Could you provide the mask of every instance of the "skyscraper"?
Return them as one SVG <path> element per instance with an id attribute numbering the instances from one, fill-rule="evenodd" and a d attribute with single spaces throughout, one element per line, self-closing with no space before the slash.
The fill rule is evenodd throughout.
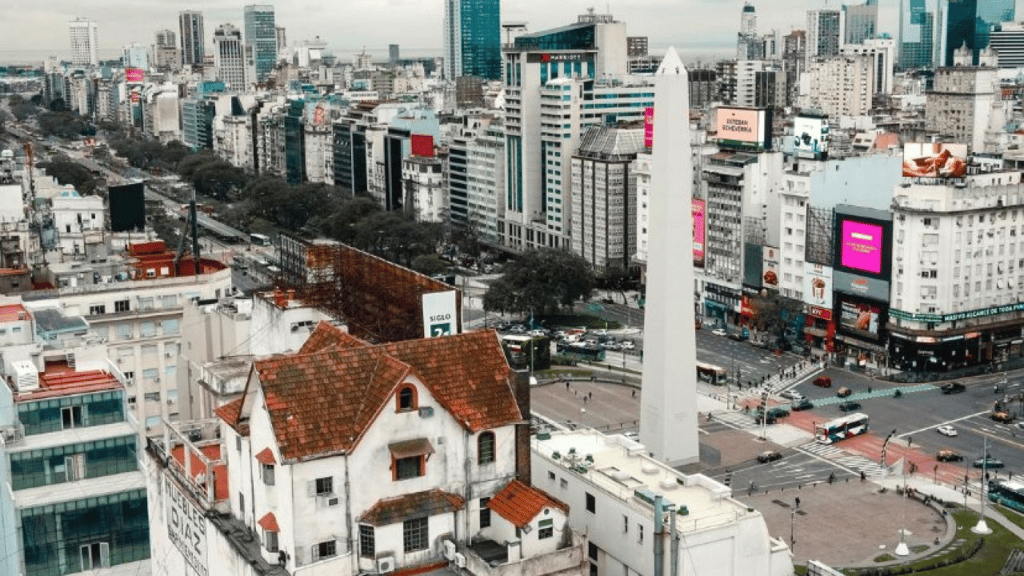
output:
<path id="1" fill-rule="evenodd" d="M 74 66 L 98 66 L 97 41 L 97 27 L 96 23 L 85 18 L 77 18 L 69 23 L 71 51 L 71 61 Z"/>
<path id="2" fill-rule="evenodd" d="M 843 10 L 845 14 L 845 23 L 844 44 L 860 44 L 865 40 L 874 37 L 877 29 L 878 9 L 878 0 L 867 0 L 864 4 L 856 5 L 844 5 Z"/>
<path id="3" fill-rule="evenodd" d="M 244 40 L 247 57 L 251 54 L 256 83 L 264 83 L 275 65 L 277 53 L 277 33 L 275 23 L 274 5 L 261 5 L 253 4 L 244 7 Z"/>
<path id="4" fill-rule="evenodd" d="M 931 67 L 938 53 L 936 49 L 937 42 L 936 29 L 937 0 L 901 0 L 899 18 L 898 62 L 901 69 L 906 70 L 917 68 Z"/>
<path id="5" fill-rule="evenodd" d="M 838 10 L 826 9 L 808 10 L 807 15 L 807 33 L 806 56 L 808 61 L 816 57 L 827 57 L 839 54 L 841 42 L 841 15 Z"/>
<path id="6" fill-rule="evenodd" d="M 972 63 L 977 65 L 979 52 L 988 46 L 990 29 L 993 25 L 1013 21 L 1015 17 L 1015 0 L 942 0 L 943 6 L 941 27 L 942 55 L 942 65 L 952 66 L 954 51 L 964 45 L 971 49 L 973 54 Z"/>
<path id="7" fill-rule="evenodd" d="M 234 26 L 230 24 L 224 24 L 217 27 L 213 36 L 214 52 L 214 65 L 217 70 L 217 79 L 223 82 L 232 90 L 242 90 L 246 84 L 241 32 Z"/>
<path id="8" fill-rule="evenodd" d="M 444 41 L 445 77 L 450 80 L 463 76 L 477 76 L 492 80 L 501 79 L 500 0 L 445 0 Z"/>
<path id="9" fill-rule="evenodd" d="M 205 56 L 205 39 L 202 12 L 192 11 L 181 11 L 179 15 L 179 28 L 181 40 L 182 60 L 183 65 L 203 65 Z"/>

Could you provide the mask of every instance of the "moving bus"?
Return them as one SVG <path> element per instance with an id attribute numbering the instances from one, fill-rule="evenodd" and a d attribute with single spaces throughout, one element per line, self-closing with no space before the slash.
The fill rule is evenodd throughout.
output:
<path id="1" fill-rule="evenodd" d="M 728 379 L 728 372 L 724 368 L 704 363 L 698 362 L 696 367 L 698 379 L 716 385 L 726 384 Z"/>
<path id="2" fill-rule="evenodd" d="M 1024 512 L 1024 483 L 1016 481 L 996 480 L 989 483 L 989 489 L 988 496 L 991 501 L 1005 506 L 1020 512 Z"/>
<path id="3" fill-rule="evenodd" d="M 814 428 L 814 435 L 817 442 L 824 444 L 831 444 L 850 437 L 866 433 L 869 427 L 869 418 L 866 414 L 860 413 L 853 413 L 819 425 L 816 424 Z"/>
<path id="4" fill-rule="evenodd" d="M 605 361 L 606 351 L 603 347 L 588 344 L 559 342 L 557 346 L 558 352 L 563 355 L 581 360 L 598 361 Z"/>

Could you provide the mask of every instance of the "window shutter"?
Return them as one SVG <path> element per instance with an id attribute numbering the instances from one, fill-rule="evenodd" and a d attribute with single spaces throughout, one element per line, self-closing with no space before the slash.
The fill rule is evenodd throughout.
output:
<path id="1" fill-rule="evenodd" d="M 307 482 L 307 494 L 310 498 L 316 496 L 316 480 L 311 480 Z"/>
<path id="2" fill-rule="evenodd" d="M 105 568 L 110 567 L 109 548 L 109 543 L 105 542 L 101 542 L 99 546 L 100 550 L 99 566 Z"/>

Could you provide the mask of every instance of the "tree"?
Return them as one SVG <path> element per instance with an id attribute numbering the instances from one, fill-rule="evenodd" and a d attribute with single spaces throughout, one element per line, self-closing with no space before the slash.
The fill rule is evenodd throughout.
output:
<path id="1" fill-rule="evenodd" d="M 588 262 L 580 256 L 566 250 L 546 248 L 526 252 L 505 266 L 502 278 L 490 286 L 484 300 L 485 310 L 543 314 L 552 313 L 567 307 L 571 307 L 576 300 L 589 297 L 596 285 L 595 275 Z"/>
<path id="2" fill-rule="evenodd" d="M 372 198 L 365 196 L 349 196 L 341 199 L 334 210 L 329 212 L 322 210 L 319 216 L 314 216 L 314 224 L 327 236 L 346 244 L 354 245 L 357 232 L 357 226 L 361 220 L 371 215 L 382 211 L 380 204 Z"/>
<path id="3" fill-rule="evenodd" d="M 751 306 L 754 311 L 753 327 L 760 331 L 765 332 L 769 335 L 769 341 L 777 346 L 784 340 L 785 331 L 794 321 L 802 311 L 802 303 L 791 299 L 779 296 L 775 291 L 762 295 L 756 296 L 751 299 Z"/>
<path id="4" fill-rule="evenodd" d="M 96 192 L 97 180 L 89 170 L 66 156 L 58 155 L 51 158 L 49 162 L 39 163 L 39 168 L 43 169 L 62 185 L 72 185 L 83 196 L 92 194 Z"/>
<path id="5" fill-rule="evenodd" d="M 434 254 L 424 254 L 418 256 L 413 259 L 411 267 L 414 270 L 428 276 L 434 276 L 446 271 L 449 267 L 448 263 L 441 259 L 440 255 Z"/>
<path id="6" fill-rule="evenodd" d="M 633 284 L 633 276 L 619 264 L 610 264 L 602 273 L 598 281 L 600 286 L 604 289 L 618 292 L 622 298 L 623 304 L 627 304 L 627 298 L 625 292 Z"/>

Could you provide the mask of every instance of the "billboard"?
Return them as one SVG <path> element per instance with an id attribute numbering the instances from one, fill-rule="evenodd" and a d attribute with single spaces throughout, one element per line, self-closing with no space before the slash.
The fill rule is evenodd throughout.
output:
<path id="1" fill-rule="evenodd" d="M 703 268 L 705 263 L 706 206 L 706 200 L 694 198 L 691 205 L 693 225 L 693 263 L 695 267 Z"/>
<path id="2" fill-rule="evenodd" d="M 840 264 L 846 268 L 876 274 L 880 274 L 882 270 L 883 242 L 884 228 L 880 225 L 848 219 L 840 221 Z"/>
<path id="3" fill-rule="evenodd" d="M 644 114 L 644 146 L 650 148 L 653 144 L 653 123 L 654 111 L 653 107 L 646 107 Z"/>
<path id="4" fill-rule="evenodd" d="M 131 184 L 108 187 L 108 197 L 111 231 L 115 232 L 134 231 L 144 231 L 146 220 L 144 190 L 144 185 L 141 181 Z"/>
<path id="5" fill-rule="evenodd" d="M 200 576 L 207 576 L 207 560 L 206 517 L 177 486 L 175 482 L 164 475 L 167 530 L 169 539 L 182 554 L 187 564 Z"/>
<path id="6" fill-rule="evenodd" d="M 719 146 L 757 150 L 769 148 L 770 136 L 770 123 L 766 121 L 767 111 L 759 109 L 719 107 L 717 112 L 716 125 L 718 142 Z"/>
<path id="7" fill-rule="evenodd" d="M 434 157 L 434 146 L 433 137 L 429 135 L 411 134 L 411 152 L 413 156 L 426 157 Z"/>
<path id="8" fill-rule="evenodd" d="M 779 273 L 778 269 L 779 261 L 779 252 L 777 248 L 764 246 L 762 256 L 762 286 L 766 288 L 778 289 L 779 279 Z"/>
<path id="9" fill-rule="evenodd" d="M 128 83 L 144 83 L 144 70 L 140 68 L 125 68 L 125 81 Z"/>
<path id="10" fill-rule="evenodd" d="M 457 318 L 457 292 L 453 290 L 440 292 L 422 294 L 422 309 L 424 333 L 424 338 L 447 336 L 460 333 Z"/>
<path id="11" fill-rule="evenodd" d="M 829 139 L 829 126 L 827 118 L 796 116 L 794 120 L 794 151 L 799 157 L 819 159 L 827 156 Z"/>
<path id="12" fill-rule="evenodd" d="M 904 147 L 903 177 L 949 178 L 959 178 L 965 176 L 967 171 L 967 144 L 927 143 L 907 143 Z"/>
<path id="13" fill-rule="evenodd" d="M 840 292 L 848 294 L 861 296 L 883 302 L 889 302 L 890 282 L 840 270 L 834 270 L 832 285 L 834 292 Z"/>
<path id="14" fill-rule="evenodd" d="M 832 268 L 819 264 L 805 263 L 803 286 L 804 302 L 811 306 L 831 310 L 833 306 L 832 289 Z"/>
<path id="15" fill-rule="evenodd" d="M 866 339 L 879 340 L 879 332 L 885 321 L 885 310 L 884 305 L 863 300 L 854 299 L 844 296 L 839 296 L 837 309 L 838 325 L 843 332 Z"/>

